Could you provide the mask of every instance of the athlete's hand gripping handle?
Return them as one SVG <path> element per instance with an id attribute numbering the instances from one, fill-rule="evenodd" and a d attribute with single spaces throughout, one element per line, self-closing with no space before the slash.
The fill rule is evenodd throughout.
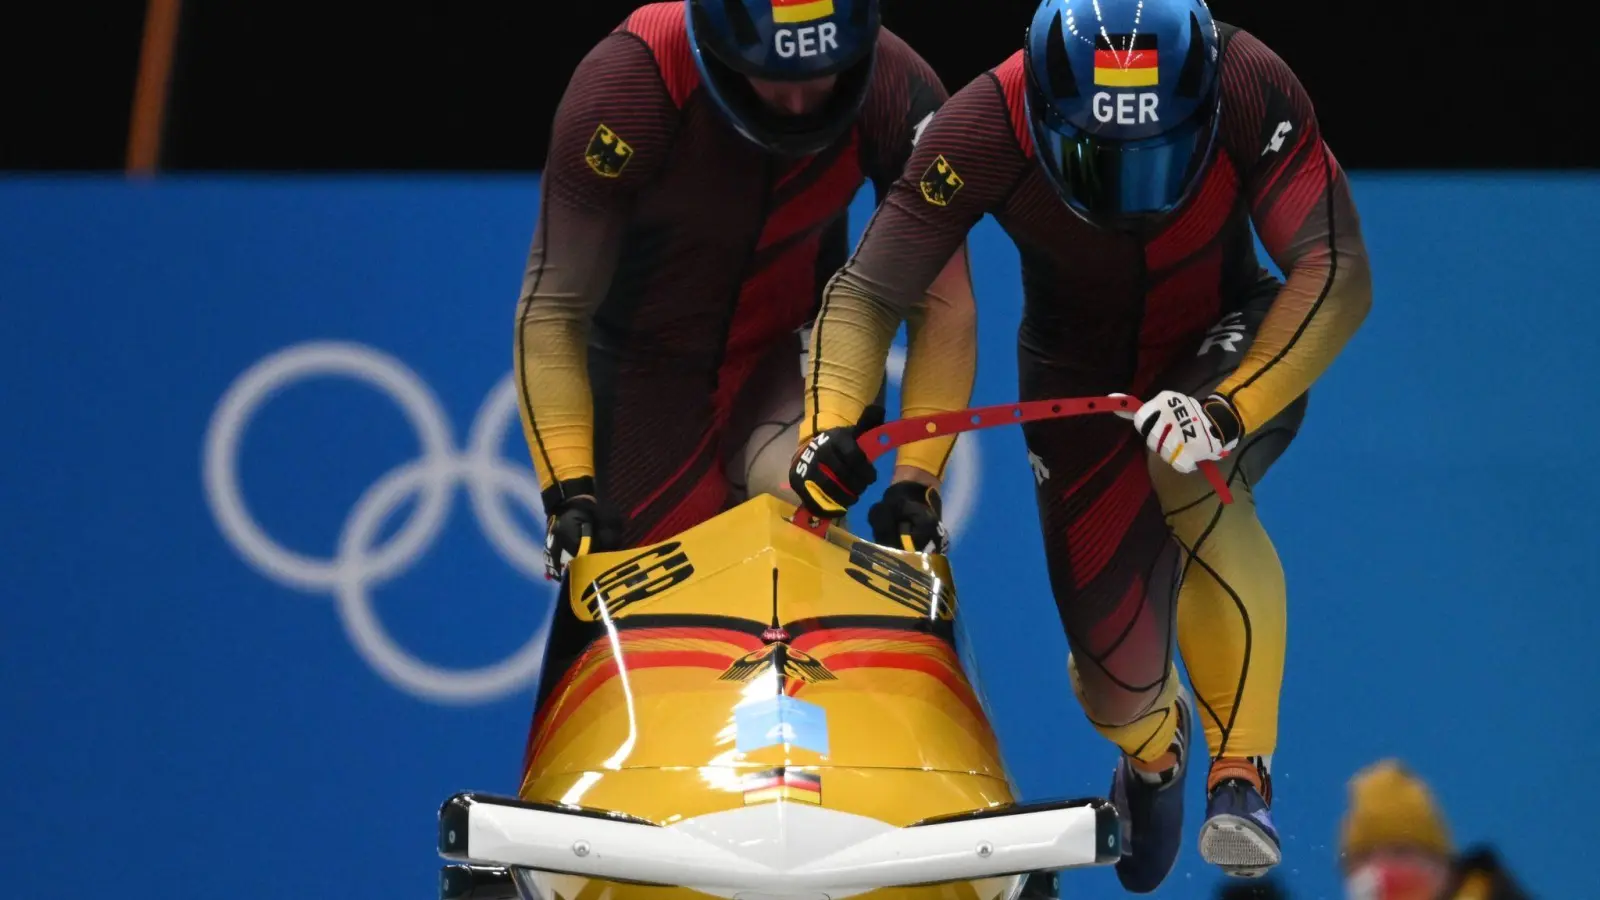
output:
<path id="1" fill-rule="evenodd" d="M 1199 467 L 1215 467 L 1213 462 L 1227 457 L 1237 445 L 1240 437 L 1238 413 L 1228 401 L 1215 393 L 1204 400 L 1167 389 L 1141 405 L 1136 413 L 1118 412 L 1119 416 L 1131 420 L 1150 451 L 1180 473 L 1192 473 Z M 1127 395 L 1112 394 L 1119 398 Z"/>
<path id="2" fill-rule="evenodd" d="M 875 543 L 886 546 L 896 546 L 910 552 L 946 554 L 949 546 L 948 533 L 942 521 L 942 498 L 938 488 L 912 479 L 895 483 L 886 488 L 880 500 L 869 509 L 867 518 Z"/>
<path id="3" fill-rule="evenodd" d="M 608 506 L 588 496 L 578 496 L 564 502 L 548 514 L 546 532 L 546 579 L 559 581 L 574 559 L 591 552 L 602 552 L 619 548 L 622 542 L 623 524 L 621 517 Z"/>
<path id="4" fill-rule="evenodd" d="M 860 442 L 861 436 L 881 426 L 884 418 L 884 407 L 875 404 L 866 407 L 856 425 L 831 428 L 815 434 L 793 457 L 789 477 L 790 486 L 811 516 L 824 520 L 842 517 L 877 478 L 876 470 Z"/>

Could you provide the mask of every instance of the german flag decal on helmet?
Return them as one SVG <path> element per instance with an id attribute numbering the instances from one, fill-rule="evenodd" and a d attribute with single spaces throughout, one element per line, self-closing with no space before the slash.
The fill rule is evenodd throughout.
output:
<path id="1" fill-rule="evenodd" d="M 1128 34 L 1103 34 L 1096 34 L 1093 62 L 1094 82 L 1097 86 L 1124 88 L 1157 86 L 1159 82 L 1157 35 L 1152 33 Z"/>
<path id="2" fill-rule="evenodd" d="M 771 0 L 773 22 L 783 24 L 799 24 L 833 16 L 835 11 L 832 0 Z"/>

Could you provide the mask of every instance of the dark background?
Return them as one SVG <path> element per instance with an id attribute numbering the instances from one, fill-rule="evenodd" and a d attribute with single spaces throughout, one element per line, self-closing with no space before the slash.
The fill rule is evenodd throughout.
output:
<path id="1" fill-rule="evenodd" d="M 616 0 L 391 0 L 185 0 L 160 162 L 165 170 L 368 171 L 528 171 L 542 166 L 552 112 L 574 66 L 592 44 L 641 3 Z M 1561 35 L 1563 16 L 1542 14 L 1537 3 L 1518 3 L 1516 13 L 1457 4 L 1314 0 L 1215 0 L 1214 15 L 1256 33 L 1294 67 L 1314 99 L 1329 143 L 1348 169 L 1414 169 L 1594 167 L 1600 156 L 1584 139 L 1596 86 L 1587 52 Z M 0 168 L 15 170 L 119 170 L 124 166 L 145 7 L 143 0 L 89 3 L 36 4 L 39 25 L 0 32 L 6 95 L 0 134 Z M 934 64 L 952 91 L 1019 48 L 1033 0 L 884 0 L 884 20 Z"/>

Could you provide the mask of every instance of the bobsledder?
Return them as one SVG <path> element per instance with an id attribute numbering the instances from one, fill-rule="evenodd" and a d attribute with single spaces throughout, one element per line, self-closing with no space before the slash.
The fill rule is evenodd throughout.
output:
<path id="1" fill-rule="evenodd" d="M 461 792 L 443 803 L 438 818 L 443 900 L 688 900 L 694 898 L 829 900 L 865 895 L 877 900 L 1055 898 L 1055 872 L 1117 862 L 1123 848 L 1123 827 L 1114 805 L 1099 797 L 1039 803 L 1020 803 L 1004 766 L 983 698 L 963 665 L 956 589 L 945 557 L 878 546 L 770 495 L 760 495 L 665 542 L 574 559 L 562 584 L 517 797 Z M 873 458 L 912 441 L 1003 424 L 1137 408 L 1138 400 L 1122 396 L 1018 403 L 894 421 L 863 435 L 862 447 Z M 1216 468 L 1205 469 L 1224 502 L 1231 500 Z"/>

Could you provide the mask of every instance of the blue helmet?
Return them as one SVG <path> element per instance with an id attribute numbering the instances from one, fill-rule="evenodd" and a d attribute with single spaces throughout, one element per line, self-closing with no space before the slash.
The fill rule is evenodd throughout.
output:
<path id="1" fill-rule="evenodd" d="M 1104 228 L 1130 227 L 1168 213 L 1188 199 L 1214 151 L 1220 102 L 1218 30 L 1203 0 L 1041 0 L 1028 29 L 1024 48 L 1028 115 L 1039 162 L 1067 205 L 1084 220 Z"/>
<path id="2" fill-rule="evenodd" d="M 741 134 L 761 146 L 781 154 L 798 156 L 818 152 L 840 137 L 852 125 L 864 101 L 870 82 L 880 24 L 879 0 L 686 0 L 689 42 L 706 91 Z M 818 110 L 800 115 L 784 114 L 764 104 L 746 79 L 750 77 L 771 81 L 800 81 L 837 75 L 829 100 Z"/>

